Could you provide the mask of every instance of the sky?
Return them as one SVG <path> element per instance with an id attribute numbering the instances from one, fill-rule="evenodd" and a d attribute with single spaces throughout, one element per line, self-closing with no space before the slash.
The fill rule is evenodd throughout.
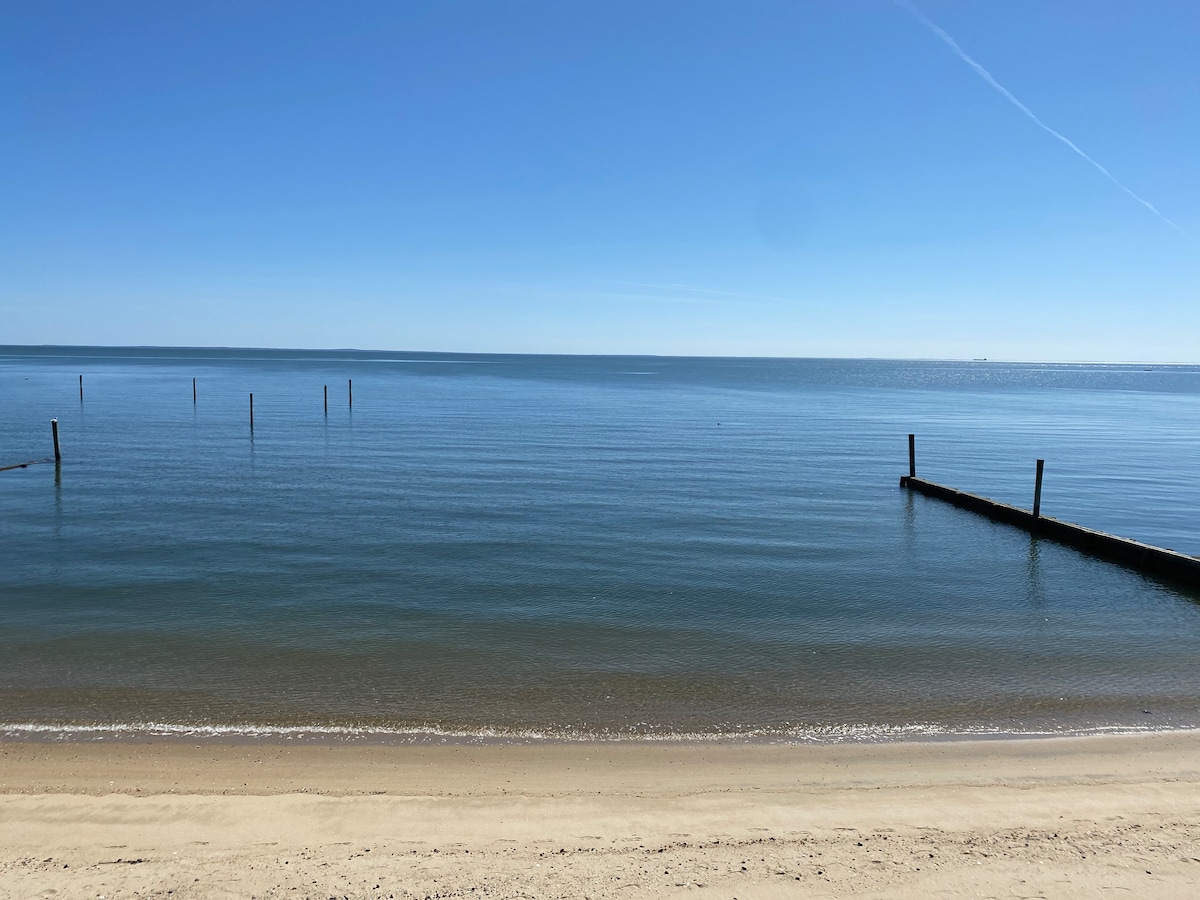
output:
<path id="1" fill-rule="evenodd" d="M 730 0 L 453 0 L 386 2 L 65 2 L 7 3 L 0 47 L 0 343 L 345 348 L 486 352 L 1200 362 L 1200 4 L 1187 0 Z"/>

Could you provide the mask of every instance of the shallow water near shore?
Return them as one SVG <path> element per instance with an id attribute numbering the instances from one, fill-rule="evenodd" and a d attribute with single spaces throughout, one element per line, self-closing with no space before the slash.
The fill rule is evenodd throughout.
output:
<path id="1" fill-rule="evenodd" d="M 0 466 L 48 456 L 52 415 L 61 423 L 64 462 L 0 472 L 0 735 L 141 733 L 410 735 L 526 739 L 731 737 L 836 740 L 921 734 L 1065 733 L 1200 725 L 1200 597 L 897 488 L 907 465 L 906 433 L 916 432 L 920 475 L 1028 508 L 1035 458 L 1046 458 L 1045 514 L 1191 554 L 1200 553 L 1194 510 L 1200 508 L 1200 368 L 869 361 L 500 356 L 306 351 L 0 348 Z"/>

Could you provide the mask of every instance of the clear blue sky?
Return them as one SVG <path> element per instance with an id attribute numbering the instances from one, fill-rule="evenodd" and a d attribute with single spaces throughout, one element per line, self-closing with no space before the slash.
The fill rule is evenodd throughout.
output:
<path id="1" fill-rule="evenodd" d="M 372 348 L 465 351 L 1200 361 L 1200 5 L 1193 0 L 919 0 L 920 9 L 1029 109 L 1193 237 L 1181 234 L 1024 114 L 924 24 L 891 0 L 495 2 L 37 2 L 6 4 L 0 46 L 0 342 Z"/>

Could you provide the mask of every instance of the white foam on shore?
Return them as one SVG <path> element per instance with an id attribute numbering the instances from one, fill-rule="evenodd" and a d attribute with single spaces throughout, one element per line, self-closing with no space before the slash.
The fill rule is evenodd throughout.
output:
<path id="1" fill-rule="evenodd" d="M 396 727 L 325 725 L 293 726 L 246 724 L 201 724 L 138 722 L 85 724 L 0 723 L 0 740 L 86 741 L 107 739 L 176 738 L 239 741 L 251 740 L 386 743 L 693 743 L 868 743 L 913 740 L 988 739 L 1085 736 L 1107 734 L 1138 734 L 1183 730 L 1184 726 L 1145 725 L 1141 726 L 1100 725 L 1053 728 L 992 727 L 983 725 L 954 727 L 933 723 L 897 725 L 859 724 L 806 726 L 782 729 L 755 729 L 703 732 L 582 731 L 573 729 L 452 729 L 431 725 Z"/>

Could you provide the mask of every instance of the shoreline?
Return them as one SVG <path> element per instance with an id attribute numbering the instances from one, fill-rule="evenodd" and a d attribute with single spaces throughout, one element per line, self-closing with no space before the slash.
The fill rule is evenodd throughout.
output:
<path id="1" fill-rule="evenodd" d="M 980 726 L 976 728 L 919 724 L 907 726 L 865 725 L 828 726 L 787 732 L 699 733 L 650 732 L 646 733 L 562 733 L 496 729 L 380 728 L 352 726 L 198 725 L 141 722 L 112 724 L 68 725 L 33 723 L 0 723 L 0 746 L 9 743 L 81 744 L 100 743 L 201 743 L 240 745 L 262 744 L 352 746 L 572 746 L 604 745 L 822 746 L 1030 740 L 1200 732 L 1200 724 L 1105 725 L 1017 730 Z"/>
<path id="2" fill-rule="evenodd" d="M 378 745 L 186 742 L 0 742 L 0 896 L 37 896 L 53 888 L 60 898 L 134 893 L 175 898 L 280 894 L 351 897 L 713 897 L 856 896 L 909 898 L 989 892 L 1000 896 L 1092 897 L 1109 890 L 1159 897 L 1194 897 L 1200 884 L 1200 731 L 1004 740 L 772 745 L 607 743 L 471 745 Z"/>

